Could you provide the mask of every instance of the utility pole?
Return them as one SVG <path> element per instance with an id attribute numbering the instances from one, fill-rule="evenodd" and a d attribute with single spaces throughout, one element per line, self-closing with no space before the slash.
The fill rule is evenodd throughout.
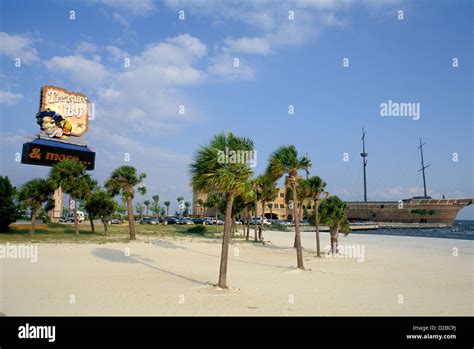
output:
<path id="1" fill-rule="evenodd" d="M 426 182 L 425 173 L 425 169 L 432 165 L 430 164 L 426 166 L 424 164 L 423 149 L 423 145 L 424 147 L 425 143 L 422 143 L 421 137 L 420 140 L 420 146 L 417 148 L 420 149 L 421 159 L 421 169 L 418 171 L 422 171 L 423 180 L 424 194 L 425 199 L 427 196 Z"/>
<path id="2" fill-rule="evenodd" d="M 363 149 L 361 154 L 360 154 L 363 159 L 363 167 L 364 187 L 364 202 L 367 202 L 367 191 L 366 172 L 366 168 L 368 160 L 366 160 L 368 153 L 366 153 L 365 148 L 365 130 L 363 127 L 362 137 Z"/>

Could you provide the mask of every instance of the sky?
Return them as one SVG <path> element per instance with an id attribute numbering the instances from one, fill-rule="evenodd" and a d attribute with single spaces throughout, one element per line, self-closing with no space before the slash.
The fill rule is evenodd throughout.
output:
<path id="1" fill-rule="evenodd" d="M 135 0 L 38 1 L 28 0 L 0 0 L 0 175 L 8 175 L 16 187 L 32 178 L 46 176 L 50 168 L 21 164 L 19 160 L 22 144 L 39 132 L 35 118 L 41 85 L 54 85 L 86 94 L 96 109 L 85 138 L 96 154 L 96 166 L 93 175 L 102 185 L 114 168 L 130 164 L 146 174 L 146 196 L 137 196 L 137 203 L 159 193 L 161 202 L 170 200 L 174 211 L 179 196 L 192 201 L 189 165 L 196 150 L 218 132 L 228 131 L 253 139 L 257 153 L 256 176 L 264 171 L 269 153 L 281 145 L 294 144 L 302 155 L 308 154 L 312 161 L 311 175 L 318 175 L 326 181 L 328 191 L 350 201 L 363 199 L 362 161 L 360 156 L 362 127 L 366 129 L 368 200 L 397 200 L 424 194 L 420 169 L 419 138 L 424 142 L 428 195 L 435 197 L 473 197 L 473 2 L 468 0 L 433 1 L 373 0 L 255 1 L 213 0 Z M 414 106 L 409 115 L 382 116 L 381 105 L 390 102 Z M 474 210 L 473 206 L 461 210 L 458 219 L 474 219 Z"/>

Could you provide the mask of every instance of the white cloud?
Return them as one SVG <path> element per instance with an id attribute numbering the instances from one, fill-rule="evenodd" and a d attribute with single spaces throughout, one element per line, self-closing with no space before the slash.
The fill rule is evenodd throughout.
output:
<path id="1" fill-rule="evenodd" d="M 117 47 L 115 46 L 109 45 L 105 47 L 105 51 L 108 53 L 110 61 L 116 62 L 128 56 L 128 54 Z"/>
<path id="2" fill-rule="evenodd" d="M 10 106 L 18 104 L 23 98 L 23 95 L 21 94 L 14 93 L 7 91 L 0 91 L 0 104 L 8 105 Z"/>
<path id="3" fill-rule="evenodd" d="M 112 18 L 126 29 L 130 28 L 129 27 L 129 24 L 127 20 L 121 15 L 119 13 L 115 12 L 114 14 L 113 12 Z"/>
<path id="4" fill-rule="evenodd" d="M 89 0 L 93 3 L 97 3 L 108 6 L 115 9 L 120 10 L 133 15 L 144 16 L 151 14 L 155 11 L 155 6 L 152 0 Z"/>
<path id="5" fill-rule="evenodd" d="M 206 55 L 206 45 L 201 42 L 198 38 L 193 37 L 188 34 L 184 34 L 177 37 L 169 38 L 164 42 L 150 45 L 138 56 L 133 60 L 137 62 L 137 65 L 147 65 L 188 66 L 200 58 Z"/>
<path id="6" fill-rule="evenodd" d="M 238 39 L 227 38 L 224 42 L 226 46 L 225 50 L 237 52 L 240 52 L 254 54 L 262 54 L 266 55 L 272 52 L 271 47 L 271 43 L 267 38 L 263 37 L 252 37 L 254 38 L 247 37 L 243 37 Z"/>
<path id="7" fill-rule="evenodd" d="M 162 200 L 172 200 L 181 195 L 190 198 L 191 194 L 187 184 L 189 180 L 188 173 L 188 165 L 191 160 L 191 155 L 180 153 L 154 145 L 135 137 L 133 132 L 127 132 L 126 135 L 118 134 L 106 128 L 98 128 L 91 125 L 89 136 L 90 143 L 96 147 L 96 157 L 97 161 L 94 173 L 96 177 L 104 181 L 117 166 L 128 165 L 135 166 L 140 172 L 145 171 L 147 175 L 145 182 L 148 197 L 159 192 Z M 125 153 L 127 153 L 130 161 L 125 161 Z M 170 183 L 179 183 L 178 188 Z M 107 161 L 99 161 L 99 159 L 107 159 Z M 150 166 L 150 164 L 157 164 L 157 166 Z"/>
<path id="8" fill-rule="evenodd" d="M 76 53 L 81 54 L 93 53 L 97 52 L 98 49 L 96 44 L 89 42 L 83 41 L 79 43 L 76 48 Z"/>
<path id="9" fill-rule="evenodd" d="M 209 73 L 212 75 L 225 80 L 250 80 L 254 79 L 254 72 L 252 68 L 244 61 L 240 58 L 231 56 L 230 54 L 226 53 L 213 57 L 211 60 L 211 64 L 208 69 Z M 239 66 L 237 67 L 235 66 L 234 61 L 235 58 L 239 58 Z"/>
<path id="10" fill-rule="evenodd" d="M 166 5 L 175 10 L 183 10 L 193 13 L 193 16 L 209 17 L 216 26 L 226 26 L 230 22 L 236 22 L 252 27 L 256 35 L 252 37 L 245 36 L 225 39 L 221 48 L 225 52 L 251 54 L 269 54 L 282 47 L 300 45 L 316 38 L 325 29 L 330 27 L 347 25 L 347 21 L 344 17 L 346 9 L 357 4 L 372 9 L 379 9 L 402 0 L 380 0 L 381 5 L 372 0 L 355 1 L 351 0 L 318 0 L 276 1 L 270 0 L 250 1 L 228 0 L 165 0 Z M 294 19 L 289 19 L 289 11 L 293 11 Z"/>
<path id="11" fill-rule="evenodd" d="M 25 35 L 12 35 L 5 32 L 0 32 L 0 54 L 1 54 L 13 59 L 20 58 L 22 62 L 31 63 L 39 61 L 37 50 L 33 46 L 33 39 Z"/>
<path id="12" fill-rule="evenodd" d="M 46 67 L 53 72 L 66 73 L 71 80 L 85 87 L 94 87 L 102 83 L 109 73 L 103 65 L 95 60 L 89 60 L 81 56 L 75 55 L 77 56 L 63 56 L 65 57 L 56 56 L 45 63 Z"/>
<path id="13" fill-rule="evenodd" d="M 61 57 L 57 56 L 45 63 L 50 71 L 65 76 L 79 88 L 91 88 L 96 91 L 98 99 L 94 100 L 96 108 L 96 125 L 105 128 L 111 123 L 128 123 L 126 128 L 120 128 L 118 132 L 143 132 L 147 134 L 177 130 L 180 123 L 188 121 L 195 121 L 201 118 L 197 109 L 191 100 L 177 90 L 178 87 L 200 83 L 206 80 L 207 75 L 205 71 L 198 68 L 199 61 L 207 55 L 207 46 L 198 39 L 188 34 L 184 34 L 176 37 L 169 38 L 161 42 L 151 44 L 138 54 L 130 57 L 130 66 L 126 67 L 120 63 L 108 68 L 97 60 L 91 60 L 79 55 Z M 120 48 L 113 46 L 108 46 L 104 49 L 110 54 L 111 61 L 117 61 L 127 55 Z M 179 107 L 184 105 L 185 111 L 184 115 L 179 114 Z"/>

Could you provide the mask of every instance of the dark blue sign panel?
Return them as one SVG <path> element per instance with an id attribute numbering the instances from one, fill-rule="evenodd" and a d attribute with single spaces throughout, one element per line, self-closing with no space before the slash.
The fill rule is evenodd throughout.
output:
<path id="1" fill-rule="evenodd" d="M 95 153 L 85 146 L 82 146 L 41 139 L 37 139 L 33 141 L 23 144 L 22 159 L 22 163 L 26 164 L 48 166 L 52 166 L 56 163 L 69 159 L 80 162 L 85 165 L 87 170 L 93 170 L 95 165 Z"/>

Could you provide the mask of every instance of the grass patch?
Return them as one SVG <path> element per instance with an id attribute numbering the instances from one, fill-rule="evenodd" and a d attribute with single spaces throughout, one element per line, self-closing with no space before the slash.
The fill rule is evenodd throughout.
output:
<path id="1" fill-rule="evenodd" d="M 114 225 L 110 225 L 108 231 L 109 236 L 106 237 L 104 233 L 104 226 L 101 224 L 95 224 L 95 233 L 92 232 L 89 221 L 79 224 L 79 229 L 80 235 L 76 237 L 73 224 L 59 223 L 36 224 L 35 234 L 32 236 L 29 235 L 30 224 L 11 224 L 10 231 L 0 233 L 0 243 L 13 242 L 20 243 L 33 242 L 37 243 L 42 242 L 50 243 L 63 242 L 82 242 L 87 243 L 124 242 L 129 241 L 129 228 L 128 223 Z M 190 228 L 189 225 L 147 225 L 135 224 L 136 232 L 138 238 L 143 237 L 151 238 L 189 236 L 195 236 L 198 234 L 205 237 L 220 237 L 223 231 L 223 226 L 218 226 L 216 232 L 216 227 L 208 228 L 202 225 L 197 225 Z"/>

